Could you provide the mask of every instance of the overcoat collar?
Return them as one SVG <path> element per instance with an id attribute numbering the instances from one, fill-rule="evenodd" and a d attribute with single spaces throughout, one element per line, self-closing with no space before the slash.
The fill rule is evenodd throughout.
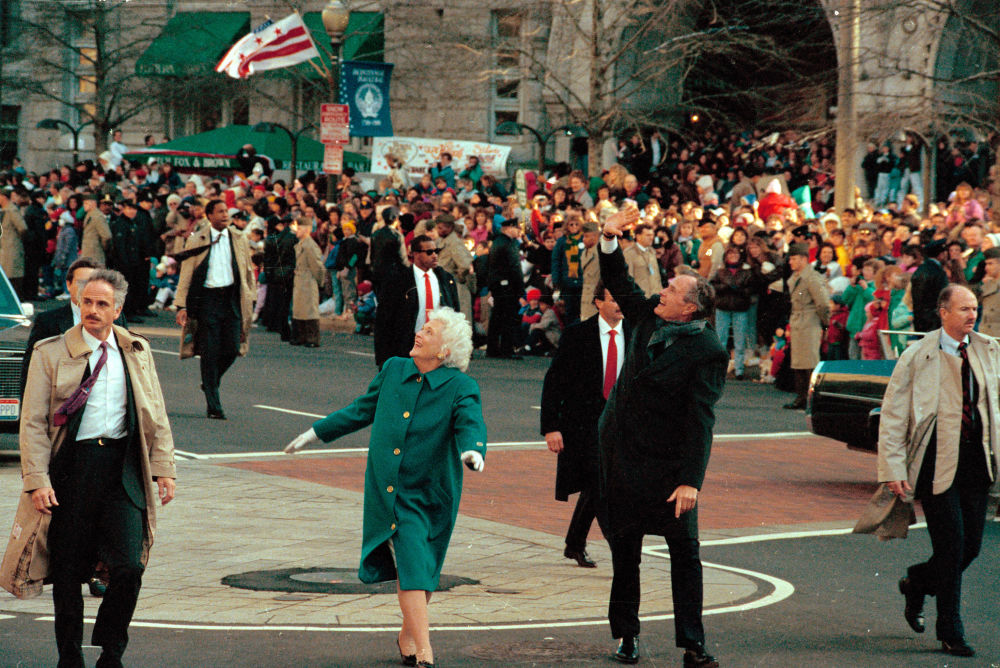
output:
<path id="1" fill-rule="evenodd" d="M 458 369 L 451 367 L 441 366 L 425 374 L 421 374 L 414 361 L 410 357 L 407 361 L 406 375 L 404 377 L 404 382 L 423 375 L 430 389 L 435 389 L 449 380 L 459 373 Z"/>
<path id="2" fill-rule="evenodd" d="M 76 359 L 83 357 L 89 357 L 93 352 L 84 340 L 82 333 L 83 326 L 82 323 L 75 326 L 66 333 L 65 338 L 67 347 L 71 358 Z M 143 350 L 142 339 L 131 334 L 128 330 L 117 325 L 113 325 L 113 332 L 120 347 L 125 354 Z"/>

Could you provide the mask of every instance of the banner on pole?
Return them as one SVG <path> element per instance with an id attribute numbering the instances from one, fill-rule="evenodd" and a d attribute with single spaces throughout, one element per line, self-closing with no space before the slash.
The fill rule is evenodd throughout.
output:
<path id="1" fill-rule="evenodd" d="M 389 88 L 393 64 L 362 61 L 346 61 L 341 64 L 340 102 L 349 106 L 350 135 L 375 137 L 392 136 Z"/>
<path id="2" fill-rule="evenodd" d="M 414 183 L 418 182 L 421 175 L 439 160 L 443 151 L 452 154 L 454 171 L 458 174 L 464 169 L 469 157 L 478 156 L 479 164 L 484 172 L 496 176 L 506 176 L 506 163 L 511 150 L 510 146 L 470 141 L 395 136 L 373 138 L 371 172 L 381 174 L 389 174 L 389 168 L 384 156 L 391 154 L 398 158 Z"/>

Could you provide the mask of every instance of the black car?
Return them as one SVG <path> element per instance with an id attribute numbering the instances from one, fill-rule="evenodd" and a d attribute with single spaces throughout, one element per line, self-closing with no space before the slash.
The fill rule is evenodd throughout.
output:
<path id="1" fill-rule="evenodd" d="M 890 336 L 903 336 L 912 342 L 922 337 L 924 333 L 889 331 L 879 331 L 883 352 L 887 359 L 880 360 L 862 360 L 823 361 L 815 368 L 810 381 L 807 423 L 811 432 L 843 442 L 851 449 L 873 452 L 877 451 L 879 420 L 882 401 L 896 362 L 897 354 L 890 341 Z"/>
<path id="2" fill-rule="evenodd" d="M 21 304 L 6 275 L 0 269 L 0 433 L 18 433 L 21 410 L 21 375 L 27 341 L 32 322 L 33 304 Z"/>

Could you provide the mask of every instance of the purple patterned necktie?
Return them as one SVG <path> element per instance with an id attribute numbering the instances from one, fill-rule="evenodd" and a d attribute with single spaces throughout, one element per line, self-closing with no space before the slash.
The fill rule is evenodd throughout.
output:
<path id="1" fill-rule="evenodd" d="M 107 341 L 100 343 L 101 354 L 92 372 L 78 387 L 73 393 L 57 410 L 54 416 L 53 421 L 56 426 L 61 426 L 65 424 L 70 416 L 83 408 L 89 398 L 89 394 L 108 358 Z"/>

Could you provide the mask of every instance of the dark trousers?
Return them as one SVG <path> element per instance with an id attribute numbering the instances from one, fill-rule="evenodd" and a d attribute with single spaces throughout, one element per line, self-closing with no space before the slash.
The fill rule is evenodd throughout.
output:
<path id="1" fill-rule="evenodd" d="M 937 609 L 936 633 L 939 640 L 953 641 L 964 638 L 964 629 L 960 615 L 962 573 L 978 555 L 981 547 L 988 501 L 989 482 L 979 478 L 975 480 L 961 480 L 957 473 L 955 481 L 943 494 L 924 494 L 921 499 L 933 551 L 929 560 L 909 567 L 907 574 L 919 592 L 936 597 Z"/>
<path id="2" fill-rule="evenodd" d="M 640 631 L 639 613 L 640 601 L 640 565 L 643 538 L 645 534 L 663 535 L 670 551 L 671 583 L 675 620 L 676 646 L 684 648 L 693 648 L 704 645 L 705 637 L 702 622 L 703 589 L 702 568 L 700 559 L 696 508 L 677 518 L 673 518 L 674 504 L 665 507 L 670 516 L 664 515 L 655 523 L 659 525 L 655 530 L 646 531 L 644 526 L 638 524 L 623 530 L 612 529 L 608 538 L 613 560 L 613 577 L 608 614 L 613 638 L 637 636 Z"/>
<path id="3" fill-rule="evenodd" d="M 219 388 L 222 377 L 238 356 L 241 326 L 241 316 L 237 298 L 238 290 L 234 285 L 227 288 L 211 289 L 204 289 L 198 308 L 197 346 L 200 353 L 200 365 L 202 385 L 208 410 L 215 412 L 222 412 Z"/>
<path id="4" fill-rule="evenodd" d="M 319 345 L 320 341 L 320 335 L 319 320 L 307 320 L 293 319 L 291 329 L 292 343 L 298 345 L 312 344 Z"/>
<path id="5" fill-rule="evenodd" d="M 292 296 L 292 284 L 278 281 L 268 283 L 267 293 L 264 310 L 264 321 L 268 331 L 279 333 L 282 341 L 289 341 L 291 337 L 289 318 Z"/>
<path id="6" fill-rule="evenodd" d="M 584 489 L 579 494 L 565 538 L 566 548 L 571 551 L 581 551 L 585 550 L 589 533 L 593 522 L 596 517 L 596 495 L 594 491 L 589 489 Z"/>
<path id="7" fill-rule="evenodd" d="M 60 668 L 82 667 L 83 603 L 80 585 L 92 576 L 95 563 L 100 559 L 107 567 L 111 580 L 98 612 L 91 643 L 102 647 L 108 656 L 119 657 L 124 653 L 128 640 L 127 630 L 135 609 L 144 569 L 141 560 L 145 521 L 144 512 L 129 499 L 122 482 L 124 449 L 68 443 L 63 448 L 73 448 L 73 464 L 64 481 L 54 483 L 59 506 L 54 508 L 48 536 L 55 617 L 55 629 Z"/>
<path id="8" fill-rule="evenodd" d="M 513 355 L 518 332 L 519 319 L 518 314 L 518 296 L 507 294 L 493 294 L 494 304 L 490 314 L 487 341 L 487 354 L 491 356 L 506 356 Z"/>

